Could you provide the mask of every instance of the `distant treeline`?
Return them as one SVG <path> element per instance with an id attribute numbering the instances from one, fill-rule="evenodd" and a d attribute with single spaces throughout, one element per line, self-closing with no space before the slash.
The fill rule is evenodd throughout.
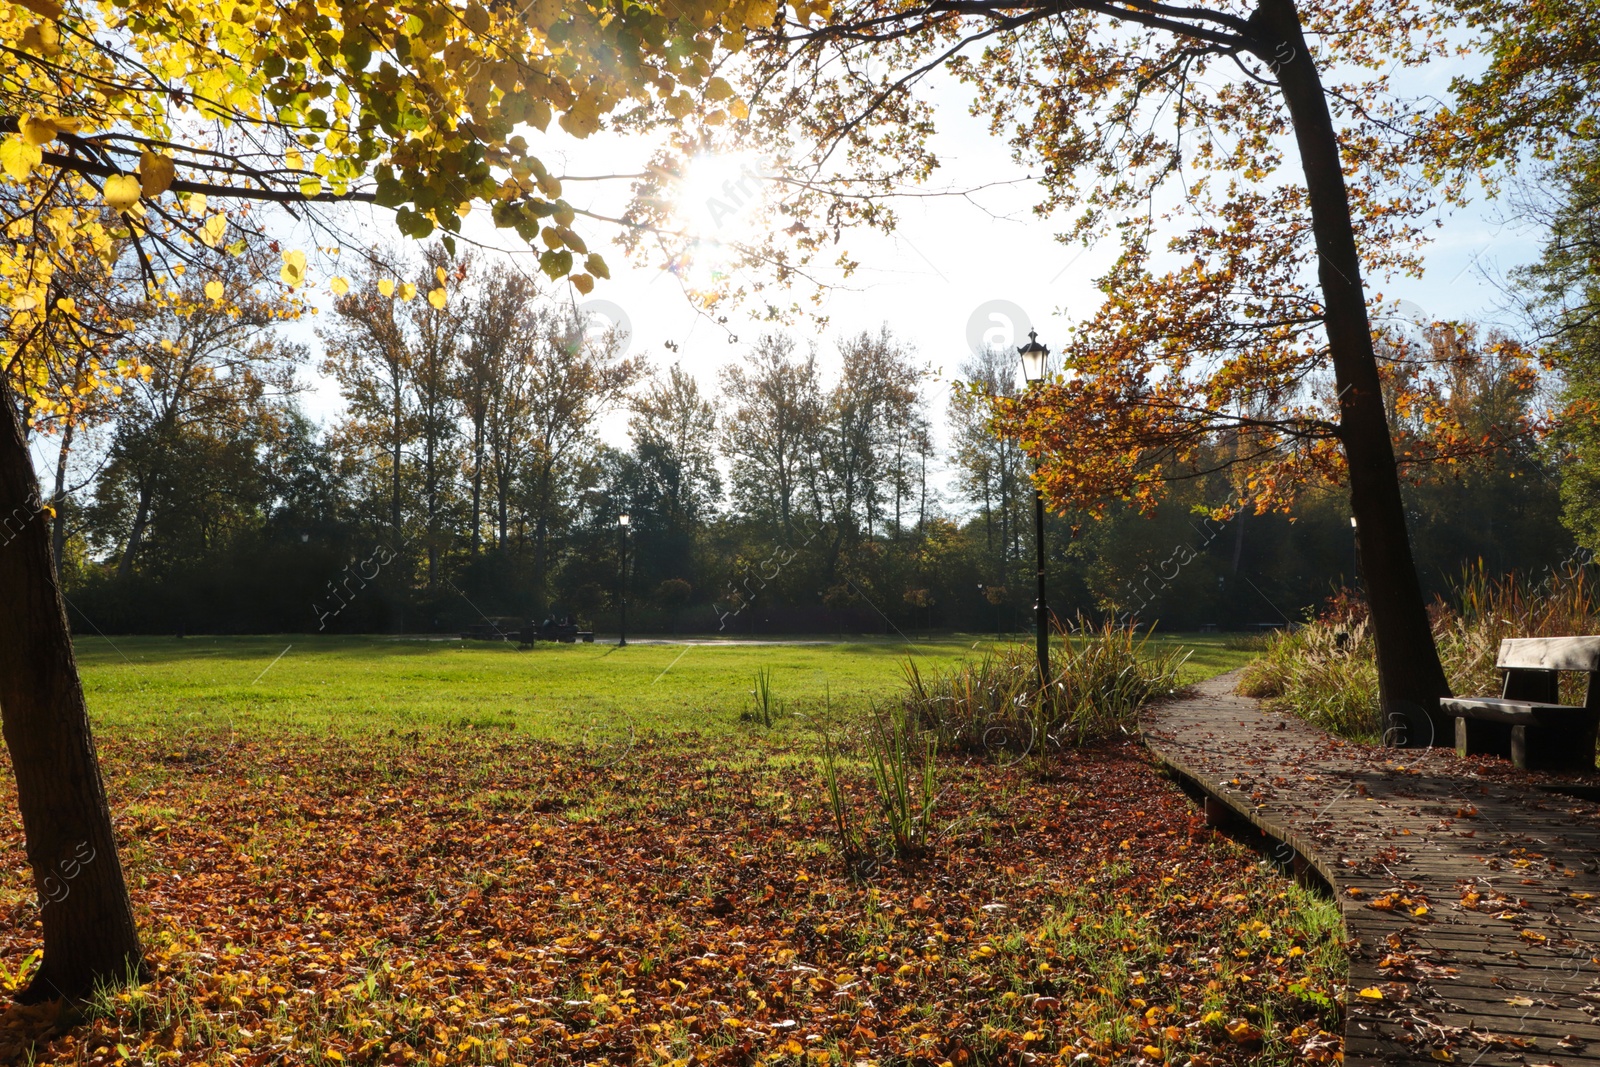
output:
<path id="1" fill-rule="evenodd" d="M 690 633 L 1013 631 L 1032 625 L 1034 502 L 1025 454 L 988 432 L 988 397 L 1018 390 L 1011 353 L 974 353 L 949 397 L 928 397 L 929 373 L 888 327 L 844 340 L 831 380 L 808 344 L 780 331 L 763 335 L 720 370 L 717 390 L 704 390 L 680 365 L 654 370 L 617 330 L 542 295 L 531 280 L 504 267 L 484 268 L 434 249 L 412 272 L 423 292 L 440 270 L 456 277 L 448 304 L 398 298 L 378 267 L 341 297 L 319 336 L 319 366 L 340 385 L 347 414 L 326 430 L 311 425 L 295 404 L 311 352 L 282 338 L 272 306 L 250 298 L 251 277 L 233 278 L 235 314 L 220 313 L 199 293 L 142 309 L 131 345 L 146 371 L 63 441 L 52 501 L 72 623 L 82 632 L 456 632 L 488 620 L 571 616 L 583 626 L 614 632 L 625 594 L 630 630 Z M 1356 577 L 1350 514 L 1339 487 L 1310 488 L 1296 514 L 1216 516 L 1234 494 L 1223 476 L 1182 485 L 1152 516 L 1115 503 L 1104 516 L 1050 515 L 1047 533 L 1049 602 L 1061 617 L 1111 615 L 1181 629 L 1284 624 Z M 1536 571 L 1573 550 L 1561 521 L 1558 465 L 1518 436 L 1488 465 L 1409 470 L 1408 504 L 1424 584 L 1438 592 L 1478 559 L 1491 571 Z M 1481 349 L 1478 373 L 1457 375 L 1446 399 L 1487 428 L 1522 417 L 1526 394 L 1497 389 L 1492 345 Z M 615 411 L 629 414 L 627 439 L 604 441 L 598 427 Z M 947 453 L 936 455 L 931 419 L 947 419 Z"/>

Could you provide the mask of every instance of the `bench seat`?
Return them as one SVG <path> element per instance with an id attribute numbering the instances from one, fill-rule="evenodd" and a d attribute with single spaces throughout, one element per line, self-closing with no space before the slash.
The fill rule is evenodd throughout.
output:
<path id="1" fill-rule="evenodd" d="M 1440 701 L 1441 709 L 1447 714 L 1495 722 L 1548 725 L 1560 722 L 1572 715 L 1584 716 L 1587 709 L 1575 706 L 1499 697 L 1474 697 L 1470 698 L 1447 698 Z"/>
<path id="2" fill-rule="evenodd" d="M 1455 717 L 1455 737 L 1458 756 L 1489 755 L 1508 757 L 1516 768 L 1593 772 L 1600 716 L 1600 636 L 1505 639 L 1500 644 L 1495 666 L 1503 673 L 1502 695 L 1441 699 L 1441 712 Z M 1559 674 L 1571 671 L 1588 675 L 1587 691 L 1582 707 L 1559 702 Z"/>

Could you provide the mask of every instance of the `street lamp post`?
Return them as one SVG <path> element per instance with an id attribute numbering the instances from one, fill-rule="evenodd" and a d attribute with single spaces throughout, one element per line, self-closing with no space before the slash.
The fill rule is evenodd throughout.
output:
<path id="1" fill-rule="evenodd" d="M 619 596 L 620 618 L 618 647 L 627 646 L 626 633 L 626 612 L 627 536 L 631 523 L 630 513 L 624 512 L 619 515 L 620 546 L 619 569 Z"/>
<path id="2" fill-rule="evenodd" d="M 1044 502 L 1042 493 L 1036 478 L 1035 483 L 1036 566 L 1037 589 L 1035 609 L 1038 670 L 1041 694 L 1048 689 L 1050 676 L 1048 643 L 1049 637 L 1049 616 L 1046 597 Z M 1049 353 L 1048 347 L 1038 343 L 1036 331 L 1030 330 L 1028 344 L 1018 349 L 1023 366 L 1024 377 L 1031 391 L 1044 380 L 1046 359 Z M 1039 472 L 1040 460 L 1036 455 L 1035 474 Z"/>
<path id="3" fill-rule="evenodd" d="M 1358 519 L 1352 515 L 1350 522 L 1352 531 L 1353 553 L 1353 566 L 1351 583 L 1353 592 L 1360 589 L 1360 547 Z"/>

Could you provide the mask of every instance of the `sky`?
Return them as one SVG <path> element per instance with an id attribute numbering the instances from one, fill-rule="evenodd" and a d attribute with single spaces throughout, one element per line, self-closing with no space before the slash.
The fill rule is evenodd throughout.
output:
<path id="1" fill-rule="evenodd" d="M 1066 220 L 1038 218 L 1031 210 L 1042 191 L 983 121 L 967 114 L 963 91 L 946 83 L 932 88 L 939 129 L 932 146 L 942 164 L 928 189 L 980 191 L 899 201 L 900 225 L 894 235 L 846 232 L 843 245 L 861 265 L 855 275 L 824 291 L 820 308 L 829 321 L 819 337 L 808 322 L 795 323 L 795 335 L 815 339 L 825 374 L 835 372 L 839 339 L 886 323 L 934 373 L 924 386 L 937 439 L 942 447 L 945 399 L 973 343 L 1022 344 L 1031 325 L 1043 343 L 1056 349 L 1070 324 L 1088 316 L 1100 301 L 1093 279 L 1107 268 L 1117 251 L 1111 239 L 1087 250 L 1055 239 Z M 626 318 L 630 350 L 662 368 L 678 362 L 715 395 L 718 369 L 739 356 L 763 328 L 735 308 L 724 328 L 695 310 L 656 253 L 635 260 L 611 245 L 615 233 L 579 219 L 590 248 L 604 253 L 613 275 L 584 298 L 563 284 L 558 293 L 606 319 Z M 1415 318 L 1494 321 L 1503 299 L 1495 281 L 1537 253 L 1538 234 L 1504 223 L 1501 205 L 1484 199 L 1445 218 L 1427 250 L 1424 277 L 1368 281 Z M 752 181 L 724 192 L 722 182 L 741 180 L 735 163 L 712 164 L 681 207 L 690 224 L 711 235 L 756 224 L 755 198 L 767 192 Z M 553 174 L 637 173 L 649 156 L 648 147 L 610 133 L 580 141 L 558 132 L 533 143 Z M 576 205 L 616 216 L 626 203 L 627 182 L 568 182 L 563 194 Z M 303 406 L 315 420 L 331 426 L 343 409 L 336 388 L 311 367 Z M 344 220 L 350 228 L 398 247 L 403 244 L 385 212 L 355 208 Z M 483 242 L 514 251 L 517 237 L 493 230 L 481 209 L 468 217 L 466 232 Z M 1453 67 L 1413 74 L 1412 92 L 1441 90 Z M 626 418 L 620 412 L 602 425 L 602 437 L 624 445 Z M 294 331 L 317 352 L 313 318 Z M 946 470 L 936 473 L 937 484 L 949 480 Z M 326 292 L 312 299 L 327 308 Z"/>

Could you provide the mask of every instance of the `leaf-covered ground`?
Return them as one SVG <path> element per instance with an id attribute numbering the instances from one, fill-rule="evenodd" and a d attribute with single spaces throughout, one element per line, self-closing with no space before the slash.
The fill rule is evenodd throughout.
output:
<path id="1" fill-rule="evenodd" d="M 941 757 L 938 842 L 917 863 L 886 860 L 862 880 L 845 873 L 810 744 L 751 731 L 748 736 L 592 737 L 586 747 L 494 737 L 268 738 L 190 734 L 155 749 L 118 738 L 102 744 L 136 905 L 157 975 L 147 986 L 114 996 L 94 1017 L 37 1048 L 41 1063 L 695 1063 L 924 1064 L 1328 1061 L 1338 1055 L 1344 957 L 1335 907 L 1261 866 L 1256 855 L 1206 830 L 1192 805 L 1132 741 L 1063 756 L 1049 774 Z M 38 939 L 18 828 L 9 826 L 0 948 L 10 984 L 21 980 Z M 863 818 L 870 818 L 871 791 L 861 773 L 849 780 Z"/>

